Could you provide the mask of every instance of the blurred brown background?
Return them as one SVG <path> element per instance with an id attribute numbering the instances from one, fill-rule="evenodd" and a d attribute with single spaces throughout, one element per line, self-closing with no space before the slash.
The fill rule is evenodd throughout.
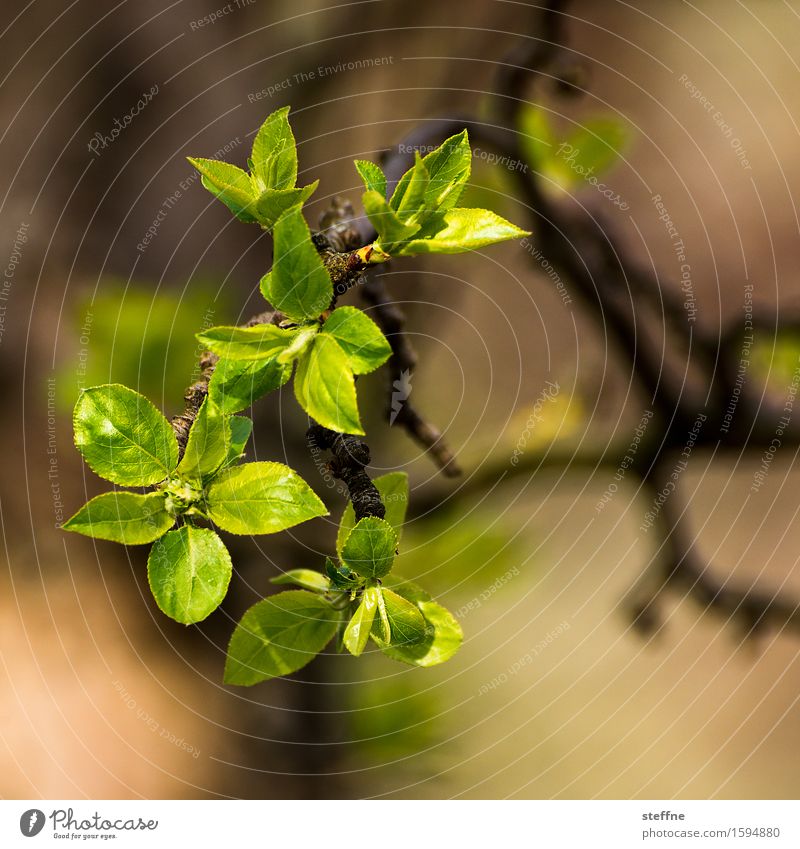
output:
<path id="1" fill-rule="evenodd" d="M 626 441 L 639 418 L 628 367 L 617 359 L 601 327 L 576 302 L 566 306 L 546 274 L 535 272 L 520 245 L 509 244 L 471 256 L 410 261 L 387 271 L 388 286 L 406 309 L 422 362 L 412 382 L 415 401 L 444 428 L 469 476 L 489 470 L 493 485 L 462 496 L 463 481 L 444 482 L 404 436 L 383 424 L 381 375 L 364 379 L 363 407 L 376 469 L 406 468 L 418 499 L 449 496 L 446 507 L 410 523 L 399 569 L 424 581 L 462 617 L 466 644 L 453 661 L 432 671 L 401 668 L 382 658 L 326 657 L 289 679 L 242 691 L 221 687 L 224 650 L 234 622 L 279 569 L 319 565 L 332 544 L 342 495 L 326 491 L 302 442 L 305 421 L 289 392 L 259 402 L 253 458 L 287 460 L 329 500 L 333 517 L 276 537 L 228 539 L 239 571 L 227 603 L 202 626 L 186 630 L 160 615 L 148 593 L 145 547 L 130 549 L 63 534 L 55 525 L 103 488 L 72 448 L 69 410 L 81 383 L 123 379 L 174 415 L 196 359 L 193 335 L 203 324 L 241 321 L 259 308 L 258 280 L 269 265 L 269 238 L 235 220 L 194 181 L 185 156 L 215 154 L 243 166 L 253 132 L 269 112 L 290 103 L 304 182 L 322 181 L 306 212 L 313 221 L 333 194 L 360 195 L 352 158 L 375 158 L 420 122 L 448 113 L 487 114 L 495 68 L 520 40 L 537 36 L 525 5 L 505 2 L 282 2 L 70 3 L 36 2 L 2 11 L 2 245 L 6 286 L 1 345 L 4 569 L 0 602 L 2 797 L 707 797 L 795 797 L 800 779 L 798 639 L 773 633 L 745 643 L 738 629 L 677 600 L 660 635 L 646 640 L 633 631 L 619 605 L 660 543 L 638 529 L 644 509 L 631 479 L 598 516 L 594 507 L 611 480 L 607 469 L 508 475 L 508 460 L 546 379 L 561 386 L 535 436 L 605 444 L 616 435 Z M 561 106 L 568 117 L 615 113 L 631 126 L 632 143 L 607 180 L 631 208 L 610 210 L 632 250 L 678 280 L 678 264 L 650 197 L 661 194 L 687 246 L 700 321 L 711 327 L 742 311 L 743 285 L 752 282 L 758 305 L 797 307 L 797 218 L 800 3 L 605 2 L 570 4 L 569 41 L 589 69 L 589 94 Z M 680 487 L 703 548 L 721 572 L 797 593 L 798 498 L 793 455 L 779 452 L 765 486 L 741 511 L 759 457 L 695 457 Z M 525 210 L 480 162 L 474 176 L 499 212 L 526 226 Z M 746 148 L 749 170 L 680 76 L 703 93 Z M 112 131 L 156 85 L 157 93 L 106 146 L 92 153 L 89 142 Z M 574 194 L 588 208 L 605 203 L 590 186 Z"/>

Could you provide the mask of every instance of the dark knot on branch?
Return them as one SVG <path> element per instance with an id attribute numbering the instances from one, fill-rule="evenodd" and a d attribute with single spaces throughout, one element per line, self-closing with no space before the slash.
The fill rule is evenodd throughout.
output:
<path id="1" fill-rule="evenodd" d="M 333 456 L 328 465 L 330 473 L 345 484 L 354 509 L 356 521 L 368 516 L 384 518 L 385 510 L 379 492 L 365 470 L 371 459 L 368 445 L 353 435 L 337 433 L 314 423 L 308 430 L 306 437 L 310 450 L 330 450 Z"/>

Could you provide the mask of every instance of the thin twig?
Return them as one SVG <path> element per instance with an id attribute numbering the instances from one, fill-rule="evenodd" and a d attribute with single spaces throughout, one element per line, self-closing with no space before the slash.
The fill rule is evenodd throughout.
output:
<path id="1" fill-rule="evenodd" d="M 392 355 L 388 363 L 389 377 L 387 416 L 390 423 L 399 425 L 404 428 L 411 438 L 426 450 L 446 477 L 456 477 L 463 473 L 454 454 L 445 441 L 441 432 L 435 425 L 423 418 L 407 398 L 397 399 L 395 393 L 407 395 L 409 381 L 417 363 L 417 356 L 404 331 L 405 315 L 389 296 L 381 277 L 371 273 L 361 291 L 365 301 L 373 307 L 375 320 L 386 336 L 392 349 Z"/>

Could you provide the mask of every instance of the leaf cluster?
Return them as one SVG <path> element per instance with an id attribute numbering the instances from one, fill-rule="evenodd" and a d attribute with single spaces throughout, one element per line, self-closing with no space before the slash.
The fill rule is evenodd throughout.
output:
<path id="1" fill-rule="evenodd" d="M 325 505 L 300 476 L 283 464 L 271 462 L 242 463 L 241 459 L 253 425 L 249 418 L 225 414 L 210 397 L 205 399 L 191 428 L 184 454 L 179 460 L 179 447 L 171 425 L 151 402 L 138 393 L 117 383 L 90 388 L 82 393 L 73 412 L 75 443 L 88 465 L 104 479 L 126 487 L 156 487 L 148 493 L 116 490 L 94 497 L 64 523 L 64 529 L 88 536 L 129 545 L 155 543 L 148 558 L 148 577 L 155 600 L 164 613 L 179 622 L 190 625 L 207 617 L 224 600 L 233 568 L 228 551 L 212 525 L 234 534 L 265 534 L 280 531 L 326 513 Z"/>
<path id="2" fill-rule="evenodd" d="M 199 158 L 189 159 L 202 176 L 202 184 L 241 220 L 274 232 L 274 264 L 261 281 L 260 291 L 281 317 L 276 323 L 211 327 L 197 336 L 218 357 L 206 396 L 191 423 L 183 454 L 171 425 L 146 397 L 120 384 L 97 385 L 81 393 L 74 410 L 75 444 L 89 466 L 100 476 L 121 487 L 92 499 L 63 525 L 67 530 L 128 545 L 154 543 L 148 559 L 148 577 L 157 604 L 168 616 L 187 625 L 204 619 L 223 601 L 232 575 L 231 558 L 216 529 L 236 534 L 271 534 L 327 513 L 324 504 L 301 477 L 282 463 L 241 461 L 253 422 L 238 413 L 294 376 L 294 394 L 301 407 L 321 426 L 340 433 L 363 434 L 356 397 L 356 377 L 376 370 L 391 356 L 391 346 L 377 325 L 358 308 L 336 305 L 332 277 L 311 236 L 301 208 L 318 184 L 297 187 L 298 155 L 286 107 L 271 113 L 255 135 L 247 171 L 229 163 Z M 345 510 L 337 536 L 337 561 L 327 560 L 324 573 L 300 568 L 287 573 L 277 581 L 301 587 L 260 601 L 246 613 L 232 636 L 226 668 L 227 682 L 247 685 L 299 669 L 337 636 L 337 646 L 359 656 L 371 640 L 387 656 L 420 667 L 446 661 L 459 647 L 462 633 L 455 618 L 415 584 L 391 576 L 409 494 L 405 475 L 396 472 L 375 480 L 386 510 L 386 519 L 370 516 L 356 522 L 352 504 Z M 376 164 L 361 160 L 354 163 L 365 184 L 364 207 L 380 238 L 352 253 L 358 268 L 393 257 L 428 253 L 458 253 L 525 235 L 523 231 L 488 210 L 457 206 L 470 174 L 472 153 L 465 130 L 413 164 L 387 198 L 387 178 Z"/>
<path id="3" fill-rule="evenodd" d="M 210 384 L 210 394 L 225 411 L 234 412 L 249 406 L 256 398 L 285 384 L 290 379 L 295 363 L 294 390 L 297 401 L 308 414 L 323 426 L 339 432 L 363 434 L 356 398 L 355 376 L 372 372 L 391 356 L 391 347 L 380 329 L 364 312 L 350 305 L 328 310 L 333 298 L 333 283 L 312 241 L 309 229 L 298 206 L 280 218 L 276 226 L 273 268 L 261 281 L 261 290 L 266 299 L 287 318 L 284 325 L 263 324 L 245 328 L 230 326 L 213 327 L 198 335 L 198 339 L 221 358 Z"/>
<path id="4" fill-rule="evenodd" d="M 391 196 L 387 198 L 387 180 L 379 166 L 369 161 L 357 160 L 355 164 L 366 188 L 361 200 L 366 213 L 380 237 L 374 247 L 376 259 L 432 253 L 452 254 L 465 252 L 529 234 L 489 210 L 474 208 L 464 208 L 457 205 L 470 177 L 472 153 L 466 129 L 444 141 L 441 145 L 423 157 L 416 151 L 414 165 L 400 179 Z"/>
<path id="5" fill-rule="evenodd" d="M 304 568 L 291 570 L 272 580 L 275 584 L 299 586 L 299 590 L 288 590 L 260 601 L 247 611 L 231 637 L 224 679 L 229 684 L 250 685 L 303 668 L 336 637 L 336 648 L 360 657 L 371 640 L 387 657 L 412 665 L 426 667 L 445 662 L 459 649 L 462 639 L 461 627 L 451 613 L 436 602 L 417 584 L 391 575 L 408 503 L 407 475 L 397 472 L 374 479 L 387 509 L 385 519 L 369 516 L 356 522 L 351 504 L 344 512 L 337 536 L 337 562 L 327 557 L 324 572 Z"/>
<path id="6" fill-rule="evenodd" d="M 266 230 L 272 229 L 282 214 L 294 207 L 305 203 L 317 188 L 318 181 L 300 188 L 295 186 L 298 173 L 298 160 L 295 139 L 288 121 L 289 107 L 284 107 L 271 114 L 261 126 L 255 137 L 246 171 L 232 164 L 216 160 L 189 157 L 189 161 L 200 173 L 203 186 L 215 197 L 224 203 L 238 219 L 247 223 L 257 223 Z"/>

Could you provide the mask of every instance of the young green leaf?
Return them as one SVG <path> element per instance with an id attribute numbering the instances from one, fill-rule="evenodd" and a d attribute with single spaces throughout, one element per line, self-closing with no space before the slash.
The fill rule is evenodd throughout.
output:
<path id="1" fill-rule="evenodd" d="M 256 221 L 255 198 L 250 177 L 245 171 L 231 164 L 214 160 L 188 157 L 188 161 L 202 174 L 201 181 L 204 187 L 227 206 L 239 219 L 247 223 L 252 223 Z"/>
<path id="2" fill-rule="evenodd" d="M 66 530 L 92 537 L 130 545 L 149 543 L 166 533 L 174 523 L 174 518 L 167 513 L 165 507 L 165 495 L 162 491 L 142 494 L 121 491 L 104 493 L 91 500 L 61 526 Z"/>
<path id="3" fill-rule="evenodd" d="M 347 357 L 351 368 L 354 374 L 366 374 L 379 367 L 391 356 L 392 350 L 386 338 L 376 324 L 363 312 L 355 307 L 343 306 L 334 310 L 323 325 L 322 332 L 330 334 L 337 342 Z"/>
<path id="4" fill-rule="evenodd" d="M 329 578 L 316 571 L 307 569 L 294 569 L 286 572 L 270 579 L 271 583 L 279 585 L 290 584 L 294 584 L 310 591 L 321 593 L 325 593 L 329 591 L 331 587 L 331 582 Z"/>
<path id="5" fill-rule="evenodd" d="M 246 686 L 252 685 L 264 680 L 288 674 L 305 666 L 325 647 L 335 634 L 340 614 L 319 594 L 298 590 L 280 593 L 258 602 L 246 612 L 234 631 L 229 645 L 224 677 L 225 683 Z"/>
<path id="6" fill-rule="evenodd" d="M 109 384 L 84 390 L 76 403 L 73 418 L 75 444 L 89 466 L 99 475 L 115 483 L 132 486 L 142 486 L 154 484 L 166 478 L 174 469 L 178 461 L 178 447 L 174 433 L 169 423 L 151 402 L 138 393 L 120 384 Z"/>
<path id="7" fill-rule="evenodd" d="M 227 592 L 232 572 L 231 558 L 221 539 L 213 530 L 186 525 L 168 533 L 156 542 L 151 551 L 148 560 L 148 578 L 153 595 L 159 607 L 166 615 L 183 624 L 192 624 L 204 619 L 219 606 Z"/>
<path id="8" fill-rule="evenodd" d="M 250 418 L 243 416 L 233 416 L 229 419 L 231 431 L 231 440 L 226 458 L 223 467 L 230 466 L 242 457 L 246 444 L 253 430 L 253 422 Z"/>
<path id="9" fill-rule="evenodd" d="M 382 580 L 383 586 L 392 590 L 407 600 L 414 604 L 431 601 L 432 597 L 422 586 L 415 582 L 394 574 Z"/>
<path id="10" fill-rule="evenodd" d="M 311 347 L 299 360 L 294 381 L 295 395 L 301 407 L 322 426 L 340 432 L 354 434 L 364 434 L 359 418 L 353 374 L 346 354 L 330 334 L 319 333 L 316 337 Z"/>
<path id="11" fill-rule="evenodd" d="M 252 403 L 264 395 L 279 388 L 289 380 L 292 370 L 292 365 L 279 363 L 276 358 L 267 360 L 246 360 L 223 358 L 218 361 L 209 384 L 209 395 L 224 413 L 235 413 L 250 407 Z"/>
<path id="12" fill-rule="evenodd" d="M 257 133 L 252 148 L 252 173 L 258 194 L 267 189 L 285 189 L 294 187 L 296 181 L 298 166 L 295 140 L 288 119 L 289 107 L 283 107 L 272 113 L 264 122 Z"/>
<path id="13" fill-rule="evenodd" d="M 415 151 L 415 165 L 406 172 L 398 183 L 389 201 L 389 205 L 397 214 L 401 221 L 406 222 L 410 219 L 420 214 L 425 207 L 426 195 L 429 185 L 429 173 L 419 153 Z"/>
<path id="14" fill-rule="evenodd" d="M 312 343 L 319 330 L 319 324 L 316 322 L 309 326 L 304 326 L 300 328 L 293 342 L 277 356 L 277 361 L 281 364 L 286 365 L 293 362 L 305 353 Z"/>
<path id="15" fill-rule="evenodd" d="M 231 428 L 229 417 L 223 414 L 210 397 L 205 398 L 191 426 L 184 454 L 176 469 L 178 475 L 187 480 L 201 481 L 207 476 L 216 471 L 227 459 L 231 441 Z"/>
<path id="16" fill-rule="evenodd" d="M 601 117 L 584 121 L 578 129 L 565 140 L 564 146 L 557 147 L 555 151 L 556 157 L 562 159 L 574 176 L 574 182 L 581 181 L 592 174 L 597 175 L 605 171 L 620 158 L 628 138 L 627 126 L 616 119 Z"/>
<path id="17" fill-rule="evenodd" d="M 196 335 L 198 340 L 223 359 L 256 360 L 273 360 L 294 342 L 299 330 L 282 328 L 271 324 L 260 324 L 250 327 L 220 326 L 211 328 Z"/>
<path id="18" fill-rule="evenodd" d="M 378 598 L 377 596 L 378 615 L 373 624 L 372 632 L 376 632 L 380 635 L 384 635 L 387 642 L 390 640 L 392 631 L 387 611 L 387 607 L 382 587 L 378 583 Z"/>
<path id="19" fill-rule="evenodd" d="M 348 536 L 342 548 L 341 559 L 347 566 L 364 577 L 379 577 L 389 572 L 396 554 L 397 536 L 390 524 L 384 520 L 373 516 L 369 516 L 360 520 L 354 527 Z"/>
<path id="20" fill-rule="evenodd" d="M 274 189 L 267 189 L 258 196 L 255 201 L 255 214 L 262 227 L 267 230 L 271 230 L 283 214 L 294 207 L 302 206 L 318 187 L 318 180 L 302 188 Z"/>
<path id="21" fill-rule="evenodd" d="M 399 542 L 401 536 L 408 504 L 408 475 L 404 472 L 393 472 L 374 478 L 373 483 L 378 490 L 385 508 L 385 514 L 384 518 L 394 529 Z M 336 547 L 337 554 L 341 557 L 342 548 L 346 540 L 355 524 L 355 515 L 352 503 L 348 501 L 341 520 L 337 534 Z"/>
<path id="22" fill-rule="evenodd" d="M 441 211 L 455 207 L 470 176 L 472 154 L 466 129 L 447 139 L 437 148 L 422 159 L 429 176 L 425 197 L 425 206 L 432 210 Z"/>
<path id="23" fill-rule="evenodd" d="M 337 589 L 351 591 L 364 582 L 346 566 L 338 566 L 330 558 L 326 558 L 325 570 L 332 586 Z"/>
<path id="24" fill-rule="evenodd" d="M 420 224 L 416 222 L 410 223 L 403 222 L 389 205 L 388 201 L 376 191 L 372 190 L 364 193 L 362 197 L 362 203 L 367 216 L 378 234 L 382 247 L 390 252 L 394 244 L 401 243 L 407 240 L 420 229 Z"/>
<path id="25" fill-rule="evenodd" d="M 429 217 L 423 226 L 413 239 L 403 244 L 395 253 L 399 255 L 411 255 L 427 253 L 437 253 L 452 254 L 465 252 L 512 239 L 518 239 L 530 234 L 524 231 L 490 211 L 478 209 L 454 208 L 442 213 L 436 213 Z"/>
<path id="26" fill-rule="evenodd" d="M 586 120 L 573 132 L 562 141 L 554 132 L 542 108 L 530 106 L 522 110 L 520 120 L 520 142 L 526 159 L 540 172 L 561 188 L 581 186 L 589 176 L 597 176 L 605 171 L 619 159 L 628 139 L 628 128 L 624 123 L 613 118 L 602 117 Z"/>
<path id="27" fill-rule="evenodd" d="M 429 667 L 443 663 L 452 657 L 459 649 L 463 638 L 463 632 L 455 617 L 444 607 L 433 601 L 428 593 L 415 583 L 398 578 L 385 581 L 396 593 L 418 607 L 427 624 L 425 639 L 417 643 L 401 646 L 390 645 L 381 647 L 382 652 L 391 658 L 414 666 Z"/>
<path id="28" fill-rule="evenodd" d="M 378 607 L 379 588 L 375 586 L 370 586 L 365 588 L 359 605 L 346 628 L 344 634 L 343 642 L 348 651 L 355 656 L 360 656 L 367 644 Z"/>
<path id="29" fill-rule="evenodd" d="M 206 496 L 208 517 L 222 529 L 235 534 L 264 534 L 277 532 L 313 518 L 327 514 L 324 504 L 303 479 L 287 466 L 273 462 L 257 462 L 239 465 L 223 471 L 208 485 Z"/>
<path id="30" fill-rule="evenodd" d="M 544 164 L 553 158 L 557 143 L 556 139 L 544 110 L 536 106 L 529 105 L 522 108 L 520 112 L 520 144 L 528 162 L 538 170 L 543 170 Z"/>
<path id="31" fill-rule="evenodd" d="M 390 644 L 394 646 L 409 646 L 420 642 L 426 638 L 427 632 L 426 622 L 418 606 L 414 604 L 388 588 L 382 588 L 382 594 L 387 622 L 383 622 L 380 618 L 375 620 L 372 630 L 372 635 L 376 642 L 383 648 Z"/>
<path id="32" fill-rule="evenodd" d="M 333 288 L 330 276 L 311 240 L 310 232 L 299 206 L 282 215 L 276 223 L 274 233 L 274 262 L 271 272 L 262 281 L 262 292 L 274 307 L 296 321 L 315 319 L 330 306 L 333 295 Z"/>
<path id="33" fill-rule="evenodd" d="M 367 191 L 376 191 L 382 198 L 386 198 L 387 182 L 386 178 L 380 167 L 376 164 L 370 161 L 364 160 L 355 160 L 354 163 L 357 170 L 363 181 Z"/>

